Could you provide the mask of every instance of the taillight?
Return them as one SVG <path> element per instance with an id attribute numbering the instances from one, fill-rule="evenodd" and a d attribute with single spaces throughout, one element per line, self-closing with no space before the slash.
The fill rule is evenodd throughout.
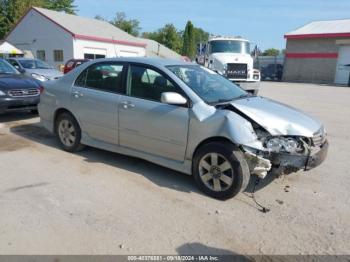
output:
<path id="1" fill-rule="evenodd" d="M 40 94 L 42 94 L 44 91 L 44 87 L 42 86 L 39 87 Z"/>

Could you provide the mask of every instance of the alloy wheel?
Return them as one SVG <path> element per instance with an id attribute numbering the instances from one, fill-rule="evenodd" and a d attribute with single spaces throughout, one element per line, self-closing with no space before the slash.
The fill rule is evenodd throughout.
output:
<path id="1" fill-rule="evenodd" d="M 73 124 L 68 120 L 67 119 L 63 119 L 59 124 L 58 131 L 60 139 L 63 144 L 68 147 L 72 147 L 74 144 L 76 140 L 76 131 Z"/>
<path id="2" fill-rule="evenodd" d="M 200 178 L 203 182 L 209 189 L 217 192 L 224 191 L 231 187 L 233 183 L 233 178 L 234 172 L 231 164 L 225 157 L 220 154 L 216 153 L 208 153 L 200 160 L 199 165 L 199 172 Z"/>

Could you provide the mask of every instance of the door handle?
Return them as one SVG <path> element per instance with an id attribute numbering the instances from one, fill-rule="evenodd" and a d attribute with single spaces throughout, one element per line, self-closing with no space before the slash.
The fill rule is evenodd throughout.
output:
<path id="1" fill-rule="evenodd" d="M 73 93 L 72 91 L 73 96 L 76 98 L 82 97 L 83 95 L 84 94 L 78 91 L 74 91 Z"/>
<path id="2" fill-rule="evenodd" d="M 124 109 L 133 108 L 135 107 L 134 103 L 133 105 L 132 102 L 128 101 L 124 101 L 122 102 L 121 103 Z"/>

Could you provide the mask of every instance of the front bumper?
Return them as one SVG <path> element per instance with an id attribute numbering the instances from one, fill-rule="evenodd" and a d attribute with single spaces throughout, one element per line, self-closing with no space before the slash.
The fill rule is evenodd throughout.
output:
<path id="1" fill-rule="evenodd" d="M 15 111 L 36 110 L 38 104 L 40 100 L 40 96 L 36 96 L 34 97 L 0 97 L 0 113 L 3 113 Z"/>
<path id="2" fill-rule="evenodd" d="M 252 174 L 255 174 L 263 179 L 267 174 L 267 172 L 271 171 L 278 174 L 289 174 L 295 172 L 302 169 L 305 171 L 309 170 L 318 166 L 326 159 L 328 151 L 329 144 L 326 139 L 322 146 L 313 149 L 311 153 L 307 155 L 298 155 L 294 154 L 269 152 L 257 151 L 244 147 L 245 157 L 247 161 Z"/>
<path id="3" fill-rule="evenodd" d="M 327 139 L 322 146 L 318 148 L 313 150 L 309 155 L 296 155 L 284 153 L 270 153 L 264 157 L 268 158 L 271 162 L 273 167 L 277 167 L 285 174 L 295 172 L 301 169 L 305 171 L 312 169 L 318 166 L 326 159 L 328 151 L 329 144 Z"/>

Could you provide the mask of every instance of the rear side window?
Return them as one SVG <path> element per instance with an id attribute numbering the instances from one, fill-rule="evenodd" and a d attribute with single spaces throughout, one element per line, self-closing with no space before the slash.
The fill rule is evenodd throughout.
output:
<path id="1" fill-rule="evenodd" d="M 91 66 L 82 73 L 77 79 L 75 83 L 76 86 L 84 87 L 104 91 L 119 93 L 123 92 L 122 79 L 123 70 L 124 66 L 122 64 L 110 63 L 100 63 Z"/>

